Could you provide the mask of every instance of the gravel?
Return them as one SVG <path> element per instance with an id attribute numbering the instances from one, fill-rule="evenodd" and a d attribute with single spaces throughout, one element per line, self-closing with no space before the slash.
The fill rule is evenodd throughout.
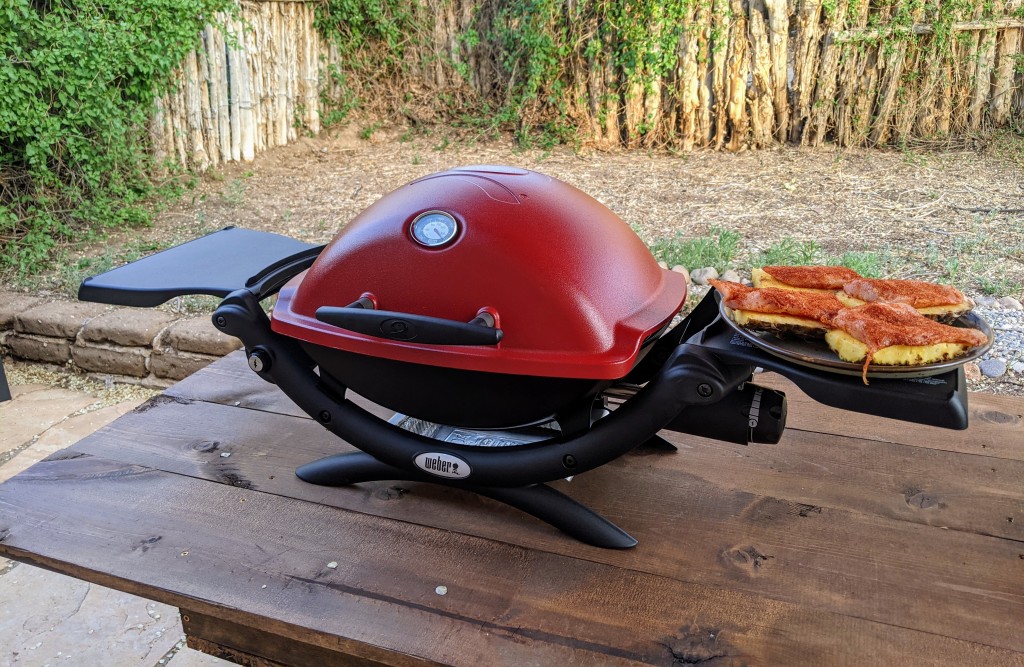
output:
<path id="1" fill-rule="evenodd" d="M 1015 298 L 1010 296 L 1008 296 L 998 299 L 996 303 L 1004 308 L 1011 310 L 1022 310 L 1023 307 L 1020 301 Z"/>
<path id="2" fill-rule="evenodd" d="M 68 370 L 56 370 L 52 367 L 21 361 L 7 360 L 4 365 L 10 385 L 22 385 L 37 384 L 58 387 L 88 394 L 97 401 L 78 412 L 86 413 L 127 401 L 148 399 L 159 394 L 159 390 L 130 384 L 106 382 Z"/>
<path id="3" fill-rule="evenodd" d="M 1024 310 L 1011 307 L 1001 307 L 997 304 L 1005 299 L 999 299 L 991 305 L 976 307 L 973 311 L 992 327 L 994 341 L 979 364 L 984 378 L 979 386 L 970 388 L 990 390 L 1000 393 L 1019 393 L 1022 380 L 1024 380 Z M 992 385 L 985 382 L 985 380 L 1000 380 L 999 384 Z M 981 298 L 974 301 L 980 302 Z"/>

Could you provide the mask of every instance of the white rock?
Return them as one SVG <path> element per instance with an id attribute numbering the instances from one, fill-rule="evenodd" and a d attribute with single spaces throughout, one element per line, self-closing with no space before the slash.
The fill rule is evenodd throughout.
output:
<path id="1" fill-rule="evenodd" d="M 658 264 L 660 268 L 668 270 L 667 269 L 669 268 L 666 262 L 663 261 L 659 261 Z"/>
<path id="2" fill-rule="evenodd" d="M 735 271 L 730 269 L 725 271 L 721 276 L 722 280 L 733 282 L 741 282 L 741 276 Z"/>
<path id="3" fill-rule="evenodd" d="M 691 284 L 690 273 L 688 269 L 681 265 L 674 265 L 671 270 L 674 272 L 682 274 L 685 278 L 687 284 Z"/>
<path id="4" fill-rule="evenodd" d="M 1006 363 L 998 359 L 987 359 L 980 362 L 979 366 L 982 374 L 987 377 L 992 378 L 998 378 L 1003 376 L 1006 372 Z"/>
<path id="5" fill-rule="evenodd" d="M 708 281 L 719 277 L 717 270 L 713 267 L 703 267 L 705 268 L 696 269 L 691 272 L 690 276 L 693 282 L 698 285 L 709 285 Z"/>
<path id="6" fill-rule="evenodd" d="M 1017 299 L 1010 296 L 1006 296 L 997 300 L 997 303 L 1004 308 L 1011 310 L 1024 310 L 1024 305 Z"/>
<path id="7" fill-rule="evenodd" d="M 1018 361 L 1011 364 L 1011 369 L 1016 373 L 1024 373 L 1024 361 Z"/>

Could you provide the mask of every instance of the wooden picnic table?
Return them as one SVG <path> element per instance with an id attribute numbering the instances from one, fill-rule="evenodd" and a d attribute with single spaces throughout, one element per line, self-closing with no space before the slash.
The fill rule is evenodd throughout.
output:
<path id="1" fill-rule="evenodd" d="M 678 453 L 641 448 L 609 465 L 553 485 L 612 519 L 639 540 L 639 547 L 622 551 L 589 547 L 518 511 L 466 492 L 429 484 L 381 482 L 334 489 L 306 484 L 292 474 L 297 465 L 350 448 L 295 408 L 276 388 L 258 379 L 238 352 L 185 380 L 128 415 L 0 485 L 0 554 L 179 607 L 189 646 L 248 665 L 625 665 L 1024 664 L 1024 399 L 973 393 L 968 431 L 949 431 L 837 411 L 815 403 L 779 377 L 770 382 L 790 397 L 790 426 L 779 445 L 740 446 L 667 433 Z"/>

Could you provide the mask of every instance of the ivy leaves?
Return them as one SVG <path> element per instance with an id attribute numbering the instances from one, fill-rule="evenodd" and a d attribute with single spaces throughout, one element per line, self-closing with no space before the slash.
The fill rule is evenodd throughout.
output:
<path id="1" fill-rule="evenodd" d="M 57 241 L 76 237 L 104 227 L 140 224 L 149 219 L 142 202 L 153 194 L 146 140 L 146 125 L 155 96 L 168 87 L 172 71 L 197 42 L 201 28 L 219 12 L 232 9 L 232 0 L 54 0 L 46 4 L 32 0 L 6 0 L 0 15 L 0 48 L 6 57 L 0 61 L 0 213 L 0 268 L 27 274 L 37 268 Z"/>

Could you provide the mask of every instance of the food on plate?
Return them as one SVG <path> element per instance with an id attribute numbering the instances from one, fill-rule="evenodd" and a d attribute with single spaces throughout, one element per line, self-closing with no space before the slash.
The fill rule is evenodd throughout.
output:
<path id="1" fill-rule="evenodd" d="M 944 322 L 950 322 L 973 308 L 973 303 L 954 287 L 915 280 L 884 280 L 859 278 L 847 282 L 842 288 L 842 292 L 837 295 L 844 304 L 854 307 L 867 303 L 881 302 L 902 303 L 910 305 L 923 315 Z"/>
<path id="2" fill-rule="evenodd" d="M 834 292 L 842 289 L 847 282 L 861 278 L 857 272 L 843 266 L 764 266 L 759 269 L 755 268 L 752 272 L 752 281 L 755 287 L 776 288 L 803 291 Z"/>
<path id="3" fill-rule="evenodd" d="M 833 292 L 800 291 L 774 288 L 752 288 L 735 282 L 711 280 L 711 284 L 721 293 L 725 306 L 731 310 L 731 316 L 736 323 L 746 328 L 769 330 L 777 333 L 790 332 L 805 335 L 822 335 L 828 330 L 831 319 L 844 308 Z"/>
<path id="4" fill-rule="evenodd" d="M 890 365 L 921 365 L 952 359 L 967 353 L 971 349 L 989 342 L 987 336 L 979 330 L 945 325 L 923 316 L 911 304 L 876 302 L 852 308 L 844 308 L 831 319 L 831 330 L 824 336 L 829 346 L 842 360 L 855 363 L 863 361 L 862 379 L 867 385 L 867 372 L 869 364 Z"/>
<path id="5" fill-rule="evenodd" d="M 986 334 L 976 329 L 946 325 L 971 310 L 973 303 L 954 288 L 915 280 L 880 280 L 863 278 L 851 270 L 840 267 L 783 267 L 768 266 L 754 270 L 755 288 L 720 280 L 710 281 L 721 294 L 728 316 L 740 326 L 775 333 L 795 332 L 807 337 L 824 337 L 828 346 L 843 361 L 863 364 L 862 376 L 866 384 L 868 366 L 921 366 L 955 359 L 988 342 Z"/>

